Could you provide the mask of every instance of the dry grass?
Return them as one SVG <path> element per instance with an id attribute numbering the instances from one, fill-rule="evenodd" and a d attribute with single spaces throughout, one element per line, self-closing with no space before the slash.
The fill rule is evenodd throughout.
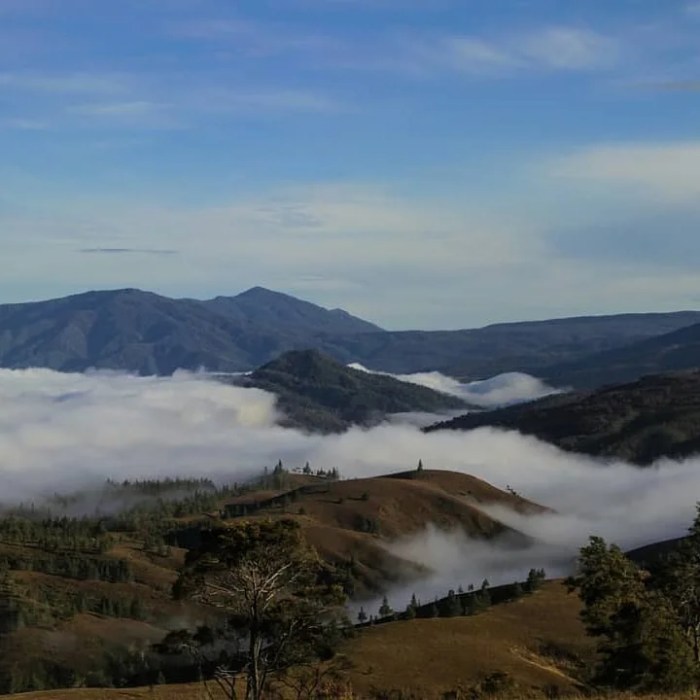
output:
<path id="1" fill-rule="evenodd" d="M 537 593 L 512 603 L 496 606 L 481 615 L 446 619 L 420 619 L 409 622 L 396 622 L 369 628 L 348 646 L 347 653 L 356 668 L 351 674 L 353 686 L 362 694 L 368 694 L 375 688 L 413 692 L 416 697 L 433 698 L 455 689 L 472 687 L 487 675 L 497 672 L 507 673 L 523 691 L 552 687 L 566 694 L 576 693 L 581 687 L 574 675 L 578 672 L 576 660 L 591 661 L 594 646 L 586 635 L 578 617 L 580 601 L 559 582 L 551 582 Z"/>
<path id="2" fill-rule="evenodd" d="M 61 691 L 54 691 L 36 692 L 13 695 L 5 697 L 26 700 L 210 700 L 200 684 L 192 684 L 190 685 L 178 685 L 156 686 L 152 688 L 117 689 L 76 689 Z M 215 692 L 214 698 L 224 700 L 224 696 Z"/>

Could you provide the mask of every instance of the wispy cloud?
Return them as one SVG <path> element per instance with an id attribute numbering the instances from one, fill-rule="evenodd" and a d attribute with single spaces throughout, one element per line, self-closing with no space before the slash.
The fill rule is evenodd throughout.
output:
<path id="1" fill-rule="evenodd" d="M 619 49 L 616 41 L 609 37 L 590 30 L 568 27 L 550 27 L 523 38 L 514 48 L 516 54 L 522 55 L 523 59 L 535 65 L 556 70 L 584 70 L 601 68 L 612 65 L 618 57 Z"/>
<path id="2" fill-rule="evenodd" d="M 320 113 L 327 114 L 348 111 L 349 107 L 334 96 L 308 89 L 258 85 L 254 87 L 223 76 L 203 78 L 196 74 L 120 73 L 0 73 L 0 86 L 13 101 L 16 110 L 23 112 L 21 117 L 7 117 L 0 121 L 0 127 L 18 129 L 43 128 L 50 123 L 58 128 L 72 123 L 99 128 L 185 128 L 203 120 L 222 116 Z"/>
<path id="3" fill-rule="evenodd" d="M 79 250 L 80 253 L 88 254 L 109 255 L 145 255 L 166 256 L 179 254 L 179 251 L 172 249 L 157 249 L 139 248 L 99 247 L 97 248 L 84 248 Z"/>
<path id="4" fill-rule="evenodd" d="M 432 63 L 434 67 L 443 67 L 478 75 L 504 74 L 508 75 L 534 71 L 583 71 L 599 69 L 613 64 L 618 53 L 615 40 L 590 30 L 568 27 L 548 27 L 534 32 L 493 38 L 467 35 L 452 35 L 425 42 L 415 50 L 414 56 L 426 62 L 426 69 Z"/>
<path id="5" fill-rule="evenodd" d="M 0 74 L 0 86 L 19 91 L 40 93 L 67 94 L 115 94 L 128 92 L 131 88 L 127 77 L 122 74 L 106 73 L 66 72 L 58 73 L 6 72 Z"/>
<path id="6" fill-rule="evenodd" d="M 0 129 L 4 129 L 24 131 L 43 131 L 50 128 L 50 124 L 46 121 L 38 119 L 17 117 L 0 119 Z"/>
<path id="7" fill-rule="evenodd" d="M 237 90 L 232 88 L 213 88 L 202 92 L 203 101 L 196 100 L 202 107 L 202 111 L 212 113 L 256 113 L 297 112 L 326 113 L 347 111 L 348 107 L 341 102 L 331 97 L 313 91 L 288 89 L 284 88 L 276 89 Z"/>
<path id="8" fill-rule="evenodd" d="M 547 166 L 554 177 L 566 177 L 574 180 L 591 181 L 606 185 L 615 185 L 636 190 L 671 202 L 694 201 L 700 194 L 700 141 L 685 142 L 594 145 L 553 161 Z"/>
<path id="9" fill-rule="evenodd" d="M 271 22 L 260 22 L 238 18 L 214 18 L 210 19 L 200 19 L 168 24 L 165 29 L 172 37 L 190 40 L 200 40 L 221 44 L 237 53 L 245 53 L 260 57 L 292 52 L 313 53 L 332 51 L 336 46 L 337 40 L 330 36 L 315 33 L 299 28 Z"/>
<path id="10" fill-rule="evenodd" d="M 700 80 L 670 80 L 666 81 L 660 81 L 647 83 L 643 83 L 642 87 L 655 90 L 669 92 L 676 92 L 680 93 L 687 92 L 700 92 Z"/>

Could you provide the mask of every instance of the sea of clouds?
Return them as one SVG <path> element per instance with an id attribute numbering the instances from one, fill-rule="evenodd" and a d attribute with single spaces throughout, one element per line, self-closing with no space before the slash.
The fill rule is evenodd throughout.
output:
<path id="1" fill-rule="evenodd" d="M 677 462 L 665 460 L 645 470 L 619 462 L 608 463 L 568 453 L 518 433 L 484 429 L 466 433 L 449 431 L 424 434 L 413 425 L 388 423 L 368 429 L 355 428 L 338 435 L 312 435 L 278 426 L 275 396 L 258 390 L 229 386 L 202 375 L 181 372 L 170 378 L 144 378 L 112 373 L 64 374 L 42 369 L 18 370 L 0 370 L 0 503 L 9 504 L 101 484 L 106 478 L 207 477 L 222 483 L 241 482 L 281 459 L 288 466 L 337 467 L 344 478 L 372 476 L 413 468 L 421 458 L 426 468 L 447 469 L 472 474 L 502 488 L 509 485 L 525 497 L 554 509 L 556 513 L 528 518 L 504 509 L 493 509 L 493 516 L 532 536 L 538 543 L 526 551 L 508 550 L 433 530 L 394 545 L 396 552 L 434 567 L 437 575 L 416 591 L 424 596 L 488 578 L 493 584 L 522 578 L 531 566 L 543 566 L 552 574 L 569 571 L 577 549 L 593 533 L 630 548 L 683 534 L 694 515 L 695 503 L 700 497 L 700 458 Z"/>

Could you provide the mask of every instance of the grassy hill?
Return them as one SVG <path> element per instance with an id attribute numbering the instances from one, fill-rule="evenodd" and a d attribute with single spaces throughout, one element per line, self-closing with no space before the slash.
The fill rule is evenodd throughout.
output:
<path id="1" fill-rule="evenodd" d="M 426 430 L 469 430 L 486 426 L 516 430 L 552 443 L 563 449 L 608 458 L 617 458 L 641 465 L 648 465 L 660 457 L 680 458 L 700 452 L 700 371 L 647 377 L 629 384 L 605 388 L 594 392 L 568 394 L 545 398 L 531 403 L 478 414 L 469 414 L 432 426 Z"/>
<path id="2" fill-rule="evenodd" d="M 556 692 L 564 696 L 576 694 L 583 688 L 577 677 L 592 659 L 593 648 L 578 618 L 579 604 L 576 596 L 568 593 L 560 582 L 550 582 L 539 591 L 516 602 L 496 606 L 477 616 L 393 622 L 364 628 L 340 650 L 350 663 L 347 677 L 356 698 L 389 697 L 436 699 L 459 689 L 465 692 L 495 674 L 506 674 L 507 678 L 498 697 L 523 697 Z M 198 700 L 203 697 L 201 688 L 197 684 L 138 690 L 69 690 L 50 694 L 36 693 L 18 697 L 36 699 L 49 697 L 61 700 L 136 698 L 181 698 L 185 700 Z"/>
<path id="3" fill-rule="evenodd" d="M 190 602 L 175 602 L 170 593 L 186 554 L 211 527 L 233 527 L 243 519 L 286 518 L 298 521 L 306 538 L 331 566 L 339 582 L 357 599 L 372 598 L 392 584 L 428 574 L 422 563 L 396 557 L 386 547 L 392 540 L 422 531 L 429 523 L 447 530 L 461 529 L 473 537 L 492 539 L 507 537 L 509 546 L 527 544 L 529 540 L 483 512 L 482 507 L 496 502 L 522 512 L 541 512 L 541 507 L 470 476 L 435 470 L 410 471 L 379 478 L 335 481 L 332 470 L 321 474 L 290 472 L 280 467 L 250 486 L 218 489 L 208 482 L 180 480 L 105 484 L 104 493 L 59 495 L 46 506 L 18 508 L 0 520 L 0 690 L 95 684 L 152 680 L 157 661 L 148 650 L 170 630 L 217 621 L 217 614 Z M 166 670 L 169 680 L 186 679 L 193 669 L 174 667 Z M 111 506 L 133 500 L 140 505 L 115 514 Z M 79 513 L 85 507 L 86 517 L 64 517 L 61 509 Z M 94 514 L 95 500 L 103 503 L 106 515 Z"/>
<path id="4" fill-rule="evenodd" d="M 229 512 L 245 517 L 284 517 L 298 520 L 308 540 L 327 561 L 345 567 L 351 564 L 351 585 L 357 598 L 374 596 L 393 583 L 417 578 L 427 573 L 420 563 L 401 559 L 386 550 L 386 544 L 392 540 L 421 532 L 430 524 L 447 531 L 460 529 L 471 537 L 489 539 L 505 538 L 510 546 L 523 546 L 529 544 L 528 539 L 481 510 L 484 505 L 502 505 L 522 513 L 543 512 L 543 508 L 516 495 L 502 491 L 472 476 L 439 470 L 413 471 L 383 477 L 337 481 L 321 480 L 295 488 L 294 482 L 298 475 L 291 475 L 290 488 L 257 498 L 248 496 L 232 500 L 228 505 Z"/>

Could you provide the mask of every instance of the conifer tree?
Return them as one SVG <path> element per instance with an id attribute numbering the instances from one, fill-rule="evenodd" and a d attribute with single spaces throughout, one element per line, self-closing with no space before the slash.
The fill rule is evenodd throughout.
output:
<path id="1" fill-rule="evenodd" d="M 380 607 L 378 612 L 380 617 L 387 617 L 392 615 L 394 611 L 389 604 L 386 594 L 383 598 L 382 603 Z"/>

